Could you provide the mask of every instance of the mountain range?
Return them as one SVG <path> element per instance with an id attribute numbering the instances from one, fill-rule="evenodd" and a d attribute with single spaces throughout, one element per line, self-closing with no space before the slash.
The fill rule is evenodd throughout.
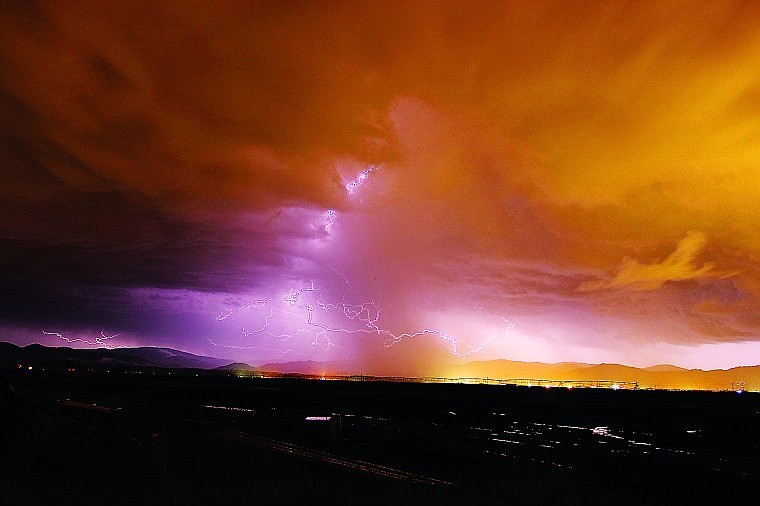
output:
<path id="1" fill-rule="evenodd" d="M 568 363 L 548 364 L 533 362 L 518 362 L 506 360 L 490 360 L 469 362 L 449 369 L 447 374 L 462 377 L 481 377 L 511 379 L 527 379 L 534 378 L 559 382 L 566 381 L 580 381 L 635 382 L 642 388 L 705 390 L 760 390 L 760 365 L 711 370 L 688 369 L 666 364 L 662 364 L 644 368 L 639 368 L 617 364 L 598 364 Z"/>
<path id="2" fill-rule="evenodd" d="M 712 390 L 737 390 L 760 391 L 760 365 L 713 370 L 687 369 L 665 364 L 639 368 L 616 364 L 593 364 L 566 362 L 553 364 L 504 360 L 473 361 L 447 367 L 444 376 L 450 378 L 485 378 L 509 380 L 527 380 L 532 379 L 555 382 L 635 382 L 641 388 Z M 78 349 L 66 347 L 48 347 L 36 344 L 21 347 L 5 342 L 0 342 L 0 366 L 7 368 L 20 364 L 38 366 L 52 365 L 90 367 L 145 367 L 215 369 L 239 372 L 267 372 L 283 374 L 294 373 L 309 375 L 345 375 L 363 373 L 353 370 L 350 363 L 307 361 L 268 363 L 257 367 L 229 360 L 192 354 L 174 349 L 157 347 Z"/>

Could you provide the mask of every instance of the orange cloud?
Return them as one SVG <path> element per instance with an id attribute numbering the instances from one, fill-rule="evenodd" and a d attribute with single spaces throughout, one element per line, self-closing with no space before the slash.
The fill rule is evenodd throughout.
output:
<path id="1" fill-rule="evenodd" d="M 363 300 L 382 294 L 383 320 L 403 331 L 435 324 L 420 315 L 444 311 L 477 308 L 473 321 L 490 311 L 516 321 L 528 341 L 554 335 L 568 343 L 618 348 L 621 342 L 665 341 L 683 343 L 760 339 L 760 201 L 756 194 L 760 184 L 760 3 L 716 1 L 698 5 L 676 2 L 445 2 L 424 0 L 391 4 L 261 2 L 168 2 L 74 2 L 5 2 L 0 5 L 0 204 L 0 285 L 5 296 L 0 318 L 37 321 L 41 301 L 71 321 L 102 314 L 99 298 L 72 297 L 82 284 L 238 291 L 302 277 L 310 282 L 335 283 L 334 267 L 351 278 L 350 293 Z M 347 196 L 344 185 L 371 163 L 379 168 L 359 195 Z M 324 222 L 328 208 L 338 214 L 329 234 Z M 369 354 L 399 353 L 366 345 Z M 54 283 L 71 283 L 71 291 L 50 289 Z"/>
<path id="2" fill-rule="evenodd" d="M 625 288 L 641 291 L 656 290 L 669 281 L 681 281 L 712 277 L 726 277 L 736 274 L 732 272 L 720 272 L 715 270 L 715 264 L 711 262 L 706 262 L 700 266 L 696 265 L 697 256 L 703 251 L 707 242 L 707 238 L 704 233 L 697 231 L 689 231 L 669 256 L 662 261 L 649 264 L 644 264 L 635 259 L 625 257 L 612 280 L 591 281 L 582 283 L 577 290 L 582 291 L 590 291 L 611 288 Z"/>

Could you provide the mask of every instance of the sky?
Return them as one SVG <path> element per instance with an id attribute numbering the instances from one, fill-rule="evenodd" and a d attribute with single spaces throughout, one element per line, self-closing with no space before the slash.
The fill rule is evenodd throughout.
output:
<path id="1" fill-rule="evenodd" d="M 563 1 L 401 2 L 81 2 L 5 1 L 0 13 L 0 340 L 84 347 L 163 346 L 255 364 L 308 360 L 338 362 L 356 371 L 392 374 L 444 374 L 447 364 L 471 360 L 613 362 L 642 367 L 662 363 L 705 369 L 760 364 L 760 17 L 758 2 L 567 2 Z"/>

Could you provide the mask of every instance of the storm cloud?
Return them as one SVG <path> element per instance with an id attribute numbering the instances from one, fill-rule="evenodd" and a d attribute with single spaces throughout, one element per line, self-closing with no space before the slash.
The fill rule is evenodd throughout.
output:
<path id="1" fill-rule="evenodd" d="M 285 358 L 342 359 L 379 372 L 439 372 L 459 356 L 537 360 L 614 360 L 635 365 L 669 362 L 702 368 L 760 362 L 760 214 L 757 133 L 760 107 L 760 8 L 735 2 L 602 4 L 595 2 L 414 2 L 396 6 L 367 2 L 187 2 L 5 2 L 0 9 L 0 263 L 2 340 L 56 342 L 41 329 L 81 336 L 104 329 L 121 335 L 119 344 L 159 344 L 256 363 Z M 733 354 L 712 352 L 724 344 Z"/>

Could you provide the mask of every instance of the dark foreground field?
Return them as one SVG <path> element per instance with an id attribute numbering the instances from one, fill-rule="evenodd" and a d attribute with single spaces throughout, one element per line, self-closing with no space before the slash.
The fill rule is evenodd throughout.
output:
<path id="1" fill-rule="evenodd" d="M 680 501 L 696 504 L 755 503 L 760 495 L 760 394 L 527 388 L 523 387 L 239 378 L 196 371 L 144 371 L 140 372 L 58 373 L 7 371 L 2 373 L 17 395 L 6 394 L 0 402 L 0 504 L 474 504 L 665 504 Z"/>

